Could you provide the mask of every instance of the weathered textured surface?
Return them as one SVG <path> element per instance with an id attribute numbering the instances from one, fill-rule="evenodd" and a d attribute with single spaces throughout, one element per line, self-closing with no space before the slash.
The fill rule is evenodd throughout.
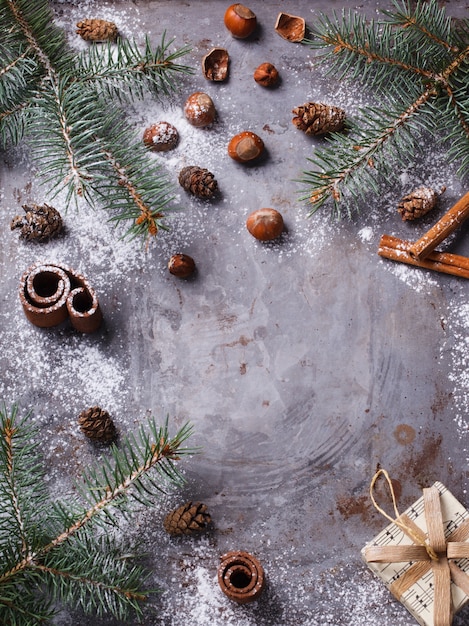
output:
<path id="1" fill-rule="evenodd" d="M 127 533 L 138 541 L 153 575 L 149 583 L 162 589 L 145 618 L 145 625 L 334 626 L 412 626 L 413 619 L 393 600 L 360 561 L 359 550 L 386 523 L 369 505 L 368 484 L 378 462 L 402 485 L 398 506 L 403 509 L 420 495 L 420 488 L 440 479 L 467 506 L 467 330 L 469 323 L 466 281 L 385 262 L 376 253 L 381 233 L 416 239 L 464 192 L 452 167 L 445 165 L 436 143 L 428 142 L 418 163 L 402 173 L 399 185 L 370 200 L 354 222 L 333 224 L 324 210 L 309 219 L 297 183 L 311 150 L 324 140 L 307 137 L 293 126 L 291 110 L 302 102 L 321 101 L 342 107 L 351 115 L 368 99 L 363 91 L 336 81 L 312 65 L 313 55 L 300 45 L 286 42 L 273 31 L 279 10 L 313 20 L 319 10 L 350 8 L 374 14 L 390 2 L 350 2 L 255 0 L 249 3 L 260 23 L 259 37 L 246 41 L 234 40 L 222 25 L 226 3 L 213 0 L 186 2 L 170 1 L 88 2 L 54 4 L 58 21 L 70 34 L 70 43 L 80 49 L 86 45 L 75 33 L 75 22 L 88 17 L 109 19 L 127 36 L 148 34 L 156 43 L 165 29 L 180 44 L 190 43 L 194 76 L 185 80 L 171 107 L 149 100 L 129 108 L 129 118 L 139 133 L 160 119 L 173 123 L 181 137 L 176 150 L 154 157 L 167 168 L 184 211 L 171 221 L 172 231 L 161 234 L 147 252 L 136 242 L 122 243 L 100 213 L 84 208 L 64 214 L 65 236 L 42 246 L 27 245 L 11 232 L 8 224 L 24 202 L 47 202 L 22 148 L 1 156 L 0 171 L 2 227 L 0 231 L 0 398 L 34 408 L 34 419 L 41 424 L 51 490 L 67 489 L 83 468 L 105 453 L 88 445 L 76 421 L 82 409 L 97 404 L 110 411 L 120 432 L 130 431 L 151 411 L 163 418 L 168 413 L 177 425 L 189 420 L 196 426 L 193 442 L 204 450 L 186 464 L 188 482 L 182 493 L 164 499 L 158 509 L 137 515 Z M 78 336 L 66 325 L 57 331 L 34 328 L 24 318 L 17 293 L 20 275 L 32 262 L 57 260 L 83 271 L 96 289 L 106 323 L 95 336 Z M 247 550 L 263 563 L 269 587 L 259 601 L 248 607 L 233 606 L 216 585 L 219 556 L 230 550 Z M 188 499 L 207 503 L 215 528 L 201 538 L 169 539 L 162 526 L 166 513 Z M 417 224 L 403 224 L 396 211 L 397 201 L 418 183 L 448 188 L 437 210 Z M 196 164 L 215 173 L 221 195 L 213 202 L 190 197 L 177 186 L 177 176 L 182 167 Z M 244 227 L 247 215 L 262 206 L 280 210 L 287 226 L 282 238 L 266 245 L 254 240 Z M 258 133 L 265 143 L 268 157 L 253 167 L 234 163 L 225 152 L 230 137 L 245 129 Z M 210 129 L 192 128 L 181 111 L 189 93 L 205 90 L 214 100 L 219 119 Z M 203 78 L 200 59 L 215 45 L 230 51 L 230 79 L 219 85 Z M 184 282 L 167 273 L 167 261 L 173 253 L 186 253 L 195 259 L 197 274 Z M 282 80 L 277 89 L 265 90 L 253 80 L 254 69 L 267 60 L 278 68 Z M 100 621 L 62 612 L 56 625 L 97 625 Z M 466 226 L 452 244 L 454 252 L 469 255 Z M 466 15 L 465 2 L 449 2 L 446 7 L 455 15 Z"/>

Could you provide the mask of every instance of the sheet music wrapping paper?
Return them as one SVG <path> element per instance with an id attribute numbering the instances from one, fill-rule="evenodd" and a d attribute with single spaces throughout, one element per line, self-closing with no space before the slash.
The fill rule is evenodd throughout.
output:
<path id="1" fill-rule="evenodd" d="M 369 568 L 385 583 L 388 588 L 406 572 L 411 566 L 413 562 L 403 563 L 388 563 L 366 562 L 365 555 L 366 548 L 370 546 L 412 545 L 412 541 L 395 523 L 391 523 L 361 550 L 362 556 Z M 433 607 L 434 602 L 433 591 L 433 574 L 431 569 L 401 596 L 400 601 L 415 618 L 421 626 L 434 626 Z M 440 500 L 443 518 L 445 537 L 448 538 L 463 522 L 469 518 L 469 513 L 442 483 L 436 481 L 433 486 L 437 488 L 440 495 Z M 403 513 L 415 522 L 424 532 L 428 532 L 424 513 L 424 501 L 422 496 Z M 452 581 L 451 588 L 454 610 L 455 614 L 469 601 L 469 597 L 458 587 Z M 469 573 L 469 559 L 457 559 L 456 563 L 462 571 Z M 469 543 L 469 538 L 465 541 Z"/>

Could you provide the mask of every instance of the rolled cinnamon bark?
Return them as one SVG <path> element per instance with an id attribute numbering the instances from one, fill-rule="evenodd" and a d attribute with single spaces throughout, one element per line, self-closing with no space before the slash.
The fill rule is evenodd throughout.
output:
<path id="1" fill-rule="evenodd" d="M 464 278 L 469 278 L 469 258 L 449 253 L 431 252 L 427 255 L 425 259 L 420 260 L 413 257 L 409 251 L 412 243 L 389 235 L 382 235 L 377 253 L 384 258 L 401 262 L 426 269 L 428 269 Z"/>
<path id="2" fill-rule="evenodd" d="M 433 227 L 418 240 L 409 247 L 408 251 L 411 257 L 417 260 L 422 260 L 428 257 L 431 252 L 435 249 L 437 245 L 445 239 L 461 225 L 469 216 L 469 191 L 451 208 L 445 214 Z"/>

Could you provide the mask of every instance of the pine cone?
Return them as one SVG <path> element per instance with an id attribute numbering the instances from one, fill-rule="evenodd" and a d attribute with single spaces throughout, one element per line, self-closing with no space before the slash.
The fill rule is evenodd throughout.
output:
<path id="1" fill-rule="evenodd" d="M 423 216 L 435 207 L 439 197 L 438 193 L 431 188 L 425 187 L 419 187 L 401 199 L 398 205 L 397 209 L 402 218 L 403 221 L 411 221 Z"/>
<path id="2" fill-rule="evenodd" d="M 211 521 L 210 513 L 208 513 L 206 505 L 198 502 L 194 503 L 188 502 L 169 513 L 165 518 L 164 523 L 165 530 L 171 535 L 175 536 L 195 534 L 204 531 Z"/>
<path id="3" fill-rule="evenodd" d="M 98 406 L 94 406 L 81 412 L 78 419 L 78 422 L 83 433 L 89 438 L 95 441 L 106 443 L 113 441 L 115 439 L 117 432 L 114 424 L 108 412 L 102 409 Z"/>
<path id="4" fill-rule="evenodd" d="M 179 182 L 185 190 L 200 198 L 209 198 L 213 196 L 219 188 L 213 174 L 206 169 L 195 166 L 189 166 L 182 169 L 179 175 Z"/>
<path id="5" fill-rule="evenodd" d="M 319 135 L 342 130 L 345 123 L 345 111 L 337 107 L 327 105 L 320 103 L 309 102 L 292 110 L 292 113 L 296 116 L 291 120 L 295 126 L 309 135 Z"/>
<path id="6" fill-rule="evenodd" d="M 116 25 L 112 22 L 100 19 L 84 19 L 76 24 L 77 28 L 76 33 L 82 37 L 85 41 L 104 41 L 109 40 L 114 41 L 118 35 L 118 30 Z"/>
<path id="7" fill-rule="evenodd" d="M 10 226 L 12 230 L 20 227 L 20 238 L 28 241 L 33 240 L 40 241 L 44 241 L 59 234 L 63 227 L 62 219 L 58 211 L 54 208 L 46 204 L 40 205 L 34 204 L 21 206 L 25 212 L 25 216 L 15 216 L 12 220 Z"/>

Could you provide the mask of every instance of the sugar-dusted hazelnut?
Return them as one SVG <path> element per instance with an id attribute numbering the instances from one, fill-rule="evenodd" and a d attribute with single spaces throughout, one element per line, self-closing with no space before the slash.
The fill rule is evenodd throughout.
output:
<path id="1" fill-rule="evenodd" d="M 169 260 L 168 265 L 168 269 L 170 273 L 180 278 L 187 278 L 193 274 L 195 270 L 195 263 L 193 258 L 187 255 L 178 253 L 173 255 Z"/>
<path id="2" fill-rule="evenodd" d="M 271 63 L 265 62 L 257 67 L 254 73 L 254 80 L 262 86 L 267 87 L 271 87 L 275 86 L 278 82 L 279 78 L 279 74 L 277 69 Z"/>
<path id="3" fill-rule="evenodd" d="M 179 139 L 179 135 L 177 129 L 171 124 L 163 121 L 153 124 L 144 130 L 143 141 L 148 148 L 157 152 L 162 152 L 172 150 L 177 146 Z"/>
<path id="4" fill-rule="evenodd" d="M 246 38 L 253 33 L 257 25 L 257 19 L 252 10 L 240 3 L 235 3 L 228 7 L 224 16 L 224 24 L 234 37 L 239 38 Z"/>
<path id="5" fill-rule="evenodd" d="M 228 148 L 228 153 L 231 158 L 238 162 L 245 163 L 253 160 L 259 157 L 264 150 L 264 144 L 261 138 L 251 131 L 243 131 L 232 138 L 229 143 Z"/>
<path id="6" fill-rule="evenodd" d="M 189 96 L 184 105 L 184 113 L 187 120 L 190 124 L 196 127 L 203 127 L 211 125 L 215 118 L 216 112 L 214 104 L 210 96 L 203 92 L 195 92 Z"/>
<path id="7" fill-rule="evenodd" d="M 252 236 L 261 241 L 270 241 L 280 236 L 284 229 L 284 223 L 282 215 L 277 210 L 270 208 L 262 208 L 255 211 L 248 216 L 246 223 L 246 227 Z"/>

